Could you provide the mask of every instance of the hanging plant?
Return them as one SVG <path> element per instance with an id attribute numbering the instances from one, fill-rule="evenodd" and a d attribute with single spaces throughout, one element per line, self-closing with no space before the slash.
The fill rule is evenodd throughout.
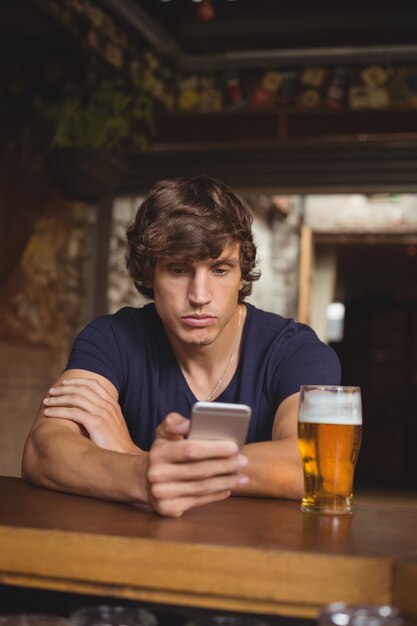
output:
<path id="1" fill-rule="evenodd" d="M 114 155 L 122 153 L 126 146 L 144 150 L 149 147 L 149 134 L 152 127 L 152 96 L 142 91 L 136 92 L 132 88 L 129 93 L 121 79 L 110 79 L 106 78 L 99 82 L 91 95 L 86 96 L 79 93 L 65 95 L 61 102 L 49 104 L 38 97 L 35 101 L 36 110 L 46 119 L 53 123 L 53 133 L 51 141 L 51 147 L 69 147 L 88 148 L 99 151 L 105 151 Z"/>
<path id="2" fill-rule="evenodd" d="M 38 113 L 52 124 L 52 134 L 50 144 L 46 157 L 47 166 L 52 178 L 66 196 L 75 199 L 94 201 L 107 194 L 118 184 L 126 166 L 124 156 L 128 149 L 148 150 L 153 126 L 153 106 L 155 93 L 160 87 L 160 82 L 153 75 L 151 67 L 143 68 L 136 67 L 131 82 L 119 77 L 106 76 L 96 81 L 88 88 L 69 88 L 59 102 L 49 102 L 39 97 L 35 99 L 35 107 Z"/>

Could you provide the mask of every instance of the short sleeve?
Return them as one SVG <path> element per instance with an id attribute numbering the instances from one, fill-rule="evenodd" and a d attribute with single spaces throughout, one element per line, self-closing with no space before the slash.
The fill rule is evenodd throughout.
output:
<path id="1" fill-rule="evenodd" d="M 299 391 L 301 385 L 339 385 L 341 378 L 341 369 L 340 362 L 333 348 L 322 342 L 310 328 L 299 324 L 298 332 L 288 339 L 285 349 L 285 358 L 279 360 L 274 372 L 274 386 L 279 404 L 287 397 Z"/>
<path id="2" fill-rule="evenodd" d="M 76 339 L 73 345 L 69 360 L 65 369 L 82 369 L 96 373 L 108 379 L 116 388 L 119 393 L 123 385 L 124 377 L 124 365 L 123 358 L 118 339 L 110 322 L 110 316 L 104 316 L 88 324 L 81 332 Z"/>

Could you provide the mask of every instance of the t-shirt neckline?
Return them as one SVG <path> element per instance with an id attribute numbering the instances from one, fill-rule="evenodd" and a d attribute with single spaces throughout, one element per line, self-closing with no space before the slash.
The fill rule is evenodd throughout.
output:
<path id="1" fill-rule="evenodd" d="M 236 388 L 241 372 L 249 325 L 252 317 L 253 306 L 249 303 L 244 303 L 246 310 L 246 315 L 243 326 L 242 333 L 241 351 L 238 364 L 232 378 L 229 383 L 217 397 L 212 400 L 214 402 L 221 402 L 224 396 L 229 396 L 232 391 Z M 170 344 L 161 320 L 160 319 L 155 308 L 155 314 L 162 328 L 163 335 L 173 360 L 179 385 L 181 389 L 191 401 L 191 405 L 198 401 L 198 399 L 193 392 L 190 387 L 183 372 L 176 356 Z"/>

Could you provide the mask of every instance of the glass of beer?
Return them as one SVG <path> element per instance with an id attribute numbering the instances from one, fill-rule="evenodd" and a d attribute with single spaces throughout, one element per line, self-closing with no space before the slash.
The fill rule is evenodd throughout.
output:
<path id="1" fill-rule="evenodd" d="M 405 622 L 403 617 L 397 608 L 389 605 L 349 605 L 343 602 L 338 602 L 325 606 L 318 618 L 318 626 L 338 626 L 342 624 L 345 626 L 402 626 Z"/>
<path id="2" fill-rule="evenodd" d="M 298 442 L 303 465 L 304 477 L 304 493 L 301 506 L 302 511 L 330 514 L 353 514 L 353 477 L 361 441 L 362 421 L 361 392 L 360 387 L 305 385 L 300 387 L 300 397 L 298 419 Z"/>

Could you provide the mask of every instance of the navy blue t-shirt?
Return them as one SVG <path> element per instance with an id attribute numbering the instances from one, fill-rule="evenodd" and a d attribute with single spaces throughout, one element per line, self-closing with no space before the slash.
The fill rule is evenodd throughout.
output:
<path id="1" fill-rule="evenodd" d="M 169 343 L 160 319 L 152 302 L 142 308 L 126 307 L 114 314 L 101 317 L 90 323 L 76 339 L 66 369 L 84 369 L 101 375 L 111 381 L 118 391 L 120 405 L 133 441 L 144 450 L 149 450 L 154 439 L 157 426 L 169 412 L 176 411 L 189 418 L 191 407 L 197 400 L 188 385 Z M 235 402 L 247 404 L 253 409 L 247 442 L 271 440 L 274 417 L 280 402 L 299 390 L 301 384 L 340 384 L 340 363 L 333 349 L 320 341 L 311 328 L 245 303 L 247 314 L 243 330 L 241 355 L 238 367 L 230 383 L 215 401 L 222 402 Z"/>

